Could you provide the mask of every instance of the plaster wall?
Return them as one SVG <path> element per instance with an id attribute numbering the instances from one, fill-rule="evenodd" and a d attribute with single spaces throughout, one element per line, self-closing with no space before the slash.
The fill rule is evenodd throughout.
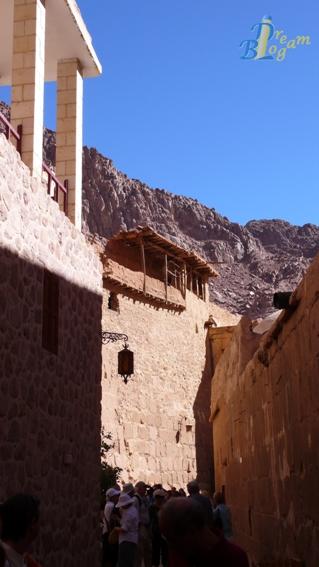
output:
<path id="1" fill-rule="evenodd" d="M 319 391 L 318 387 L 319 363 L 319 257 L 317 256 L 294 295 L 295 309 L 290 312 L 283 312 L 268 333 L 261 338 L 259 345 L 248 320 L 243 319 L 235 331 L 232 339 L 218 363 L 212 382 L 212 414 L 216 487 L 225 489 L 227 502 L 231 506 L 236 539 L 249 551 L 254 564 L 263 567 L 287 567 L 298 566 L 317 567 L 319 563 L 319 492 L 318 487 L 319 465 Z"/>

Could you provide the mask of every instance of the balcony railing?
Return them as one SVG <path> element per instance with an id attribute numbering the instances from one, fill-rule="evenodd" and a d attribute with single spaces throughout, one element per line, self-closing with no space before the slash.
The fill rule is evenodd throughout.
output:
<path id="1" fill-rule="evenodd" d="M 8 141 L 12 141 L 12 138 L 14 138 L 16 142 L 16 148 L 19 154 L 21 155 L 22 145 L 22 125 L 19 125 L 15 131 L 15 129 L 11 124 L 4 114 L 0 111 L 0 122 L 3 126 L 5 135 L 8 140 Z"/>
<path id="2" fill-rule="evenodd" d="M 68 179 L 62 184 L 51 169 L 47 165 L 43 163 L 43 171 L 46 175 L 47 193 L 59 204 L 66 215 L 68 211 Z M 21 157 L 22 145 L 22 125 L 19 125 L 16 130 L 11 124 L 4 114 L 0 110 L 0 133 L 2 129 L 8 141 L 12 141 L 12 137 L 16 142 L 16 148 Z"/>
<path id="3" fill-rule="evenodd" d="M 53 171 L 45 164 L 43 162 L 43 170 L 46 175 L 47 193 L 51 196 L 53 200 L 57 202 L 65 213 L 66 215 L 68 212 L 68 180 L 65 180 L 63 184 L 61 182 L 55 175 Z"/>

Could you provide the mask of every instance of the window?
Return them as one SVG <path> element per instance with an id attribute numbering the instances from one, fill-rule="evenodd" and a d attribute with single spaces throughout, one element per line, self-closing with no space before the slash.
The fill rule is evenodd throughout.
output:
<path id="1" fill-rule="evenodd" d="M 46 270 L 45 269 L 43 280 L 43 309 L 42 332 L 42 347 L 54 354 L 58 354 L 58 342 L 59 320 L 59 280 L 58 276 Z"/>
<path id="2" fill-rule="evenodd" d="M 169 260 L 168 263 L 167 279 L 168 285 L 176 288 L 180 290 L 181 292 L 182 288 L 182 275 L 183 271 L 182 266 L 181 266 L 173 260 Z"/>
<path id="3" fill-rule="evenodd" d="M 119 312 L 119 302 L 117 294 L 113 292 L 111 292 L 108 301 L 108 309 Z"/>

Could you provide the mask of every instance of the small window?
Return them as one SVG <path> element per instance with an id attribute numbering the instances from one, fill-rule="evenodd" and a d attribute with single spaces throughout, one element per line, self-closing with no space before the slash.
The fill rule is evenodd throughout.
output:
<path id="1" fill-rule="evenodd" d="M 108 301 L 108 309 L 118 312 L 119 312 L 119 302 L 117 294 L 113 292 L 111 292 Z"/>
<path id="2" fill-rule="evenodd" d="M 43 286 L 43 309 L 42 332 L 42 347 L 54 354 L 58 355 L 58 342 L 59 320 L 59 280 L 58 276 L 46 270 L 44 271 Z"/>
<path id="3" fill-rule="evenodd" d="M 192 432 L 192 425 L 186 425 L 186 432 Z"/>

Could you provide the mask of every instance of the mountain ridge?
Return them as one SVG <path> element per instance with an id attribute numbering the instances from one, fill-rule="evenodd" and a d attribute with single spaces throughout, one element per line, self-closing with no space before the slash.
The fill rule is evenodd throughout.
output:
<path id="1" fill-rule="evenodd" d="M 129 177 L 116 169 L 111 159 L 105 157 L 95 149 L 84 148 L 83 206 L 84 228 L 85 232 L 108 238 L 118 231 L 133 228 L 138 225 L 149 225 L 164 236 L 169 238 L 178 244 L 199 253 L 210 262 L 216 264 L 220 275 L 211 286 L 211 297 L 213 301 L 232 312 L 245 313 L 254 318 L 267 315 L 273 311 L 272 298 L 274 292 L 294 289 L 301 279 L 311 260 L 319 250 L 319 227 L 310 223 L 300 226 L 293 225 L 287 221 L 279 219 L 251 220 L 243 226 L 230 220 L 213 209 L 201 204 L 197 199 L 181 196 L 159 188 L 152 189 L 147 184 Z"/>
<path id="2" fill-rule="evenodd" d="M 83 147 L 83 231 L 88 235 L 96 235 L 103 240 L 122 230 L 128 230 L 139 225 L 147 225 L 179 245 L 195 251 L 217 267 L 220 277 L 215 279 L 210 288 L 212 301 L 234 313 L 246 314 L 254 318 L 266 316 L 273 311 L 272 298 L 274 291 L 292 291 L 298 284 L 311 261 L 319 250 L 319 226 L 309 223 L 299 227 L 281 219 L 254 219 L 243 225 L 231 221 L 214 209 L 200 203 L 197 199 L 176 194 L 160 188 L 151 188 L 145 183 L 136 179 L 131 179 L 124 173 L 117 170 L 110 158 L 104 156 L 94 148 Z M 55 159 L 55 132 L 44 129 L 44 159 L 48 165 L 53 166 Z M 10 110 L 8 106 L 0 102 L 0 109 L 9 118 Z"/>

